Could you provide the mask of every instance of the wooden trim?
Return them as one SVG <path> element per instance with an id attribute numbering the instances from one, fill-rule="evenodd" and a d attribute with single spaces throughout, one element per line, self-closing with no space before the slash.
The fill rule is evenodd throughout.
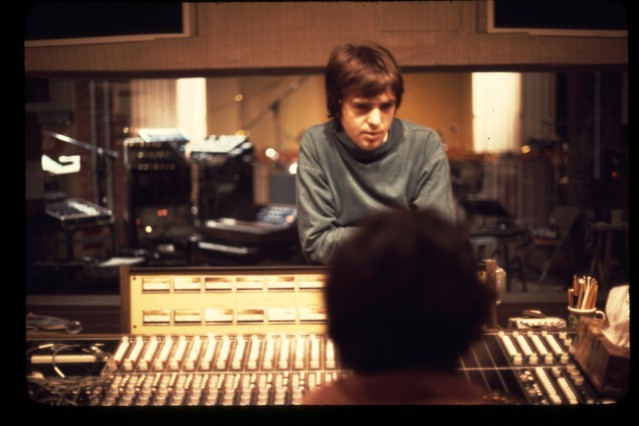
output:
<path id="1" fill-rule="evenodd" d="M 131 332 L 131 314 L 130 316 L 131 308 L 130 285 L 130 277 L 131 267 L 128 265 L 122 265 L 120 268 L 120 316 L 121 314 L 120 324 L 122 333 L 127 334 Z"/>

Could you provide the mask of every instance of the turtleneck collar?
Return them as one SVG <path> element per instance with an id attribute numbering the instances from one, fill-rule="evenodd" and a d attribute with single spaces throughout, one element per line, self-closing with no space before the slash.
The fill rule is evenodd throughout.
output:
<path id="1" fill-rule="evenodd" d="M 357 161 L 364 163 L 372 162 L 382 157 L 391 150 L 398 142 L 403 131 L 403 127 L 400 120 L 395 117 L 389 131 L 388 137 L 386 141 L 376 149 L 368 151 L 360 148 L 348 137 L 341 124 L 337 119 L 333 121 L 332 129 L 340 145 Z"/>

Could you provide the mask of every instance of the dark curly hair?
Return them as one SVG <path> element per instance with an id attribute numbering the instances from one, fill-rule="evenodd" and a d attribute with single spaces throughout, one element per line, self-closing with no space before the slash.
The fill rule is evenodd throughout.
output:
<path id="1" fill-rule="evenodd" d="M 346 367 L 358 372 L 372 372 L 400 368 L 426 367 L 451 369 L 457 367 L 458 359 L 481 334 L 495 297 L 494 292 L 478 278 L 477 265 L 468 240 L 461 228 L 430 210 L 410 210 L 402 208 L 372 214 L 362 220 L 361 227 L 354 236 L 337 248 L 329 265 L 325 293 L 328 321 L 328 334 L 335 343 L 340 359 Z"/>
<path id="2" fill-rule="evenodd" d="M 403 80 L 399 67 L 391 53 L 385 48 L 378 44 L 369 42 L 361 44 L 340 44 L 331 52 L 325 72 L 325 83 L 328 117 L 340 119 L 341 115 L 341 102 L 348 94 L 357 93 L 367 97 L 375 96 L 385 91 L 387 87 L 391 88 L 396 98 L 396 107 L 399 108 L 404 91 Z"/>

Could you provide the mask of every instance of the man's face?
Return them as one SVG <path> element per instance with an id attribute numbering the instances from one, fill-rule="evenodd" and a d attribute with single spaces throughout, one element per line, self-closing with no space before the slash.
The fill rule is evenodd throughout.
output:
<path id="1" fill-rule="evenodd" d="M 396 99 L 391 88 L 387 88 L 385 92 L 373 97 L 365 97 L 355 93 L 350 94 L 342 101 L 341 118 L 341 123 L 346 133 L 353 142 L 362 150 L 372 150 L 377 148 L 387 140 L 388 133 L 396 112 Z"/>

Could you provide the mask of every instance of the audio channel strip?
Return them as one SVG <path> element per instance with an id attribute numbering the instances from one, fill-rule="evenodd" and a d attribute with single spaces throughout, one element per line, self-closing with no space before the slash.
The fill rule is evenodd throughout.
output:
<path id="1" fill-rule="evenodd" d="M 106 339 L 86 338 L 30 342 L 27 357 L 28 390 L 32 399 L 43 404 L 101 406 L 224 406 L 299 405 L 305 392 L 350 374 L 340 366 L 339 356 L 330 340 L 325 335 L 305 334 L 289 334 L 217 335 L 212 333 L 204 335 L 123 336 Z M 599 404 L 607 401 L 599 397 L 570 354 L 572 335 L 564 331 L 499 331 L 486 333 L 458 363 L 459 370 L 468 380 L 485 387 L 487 403 L 549 405 Z"/>

